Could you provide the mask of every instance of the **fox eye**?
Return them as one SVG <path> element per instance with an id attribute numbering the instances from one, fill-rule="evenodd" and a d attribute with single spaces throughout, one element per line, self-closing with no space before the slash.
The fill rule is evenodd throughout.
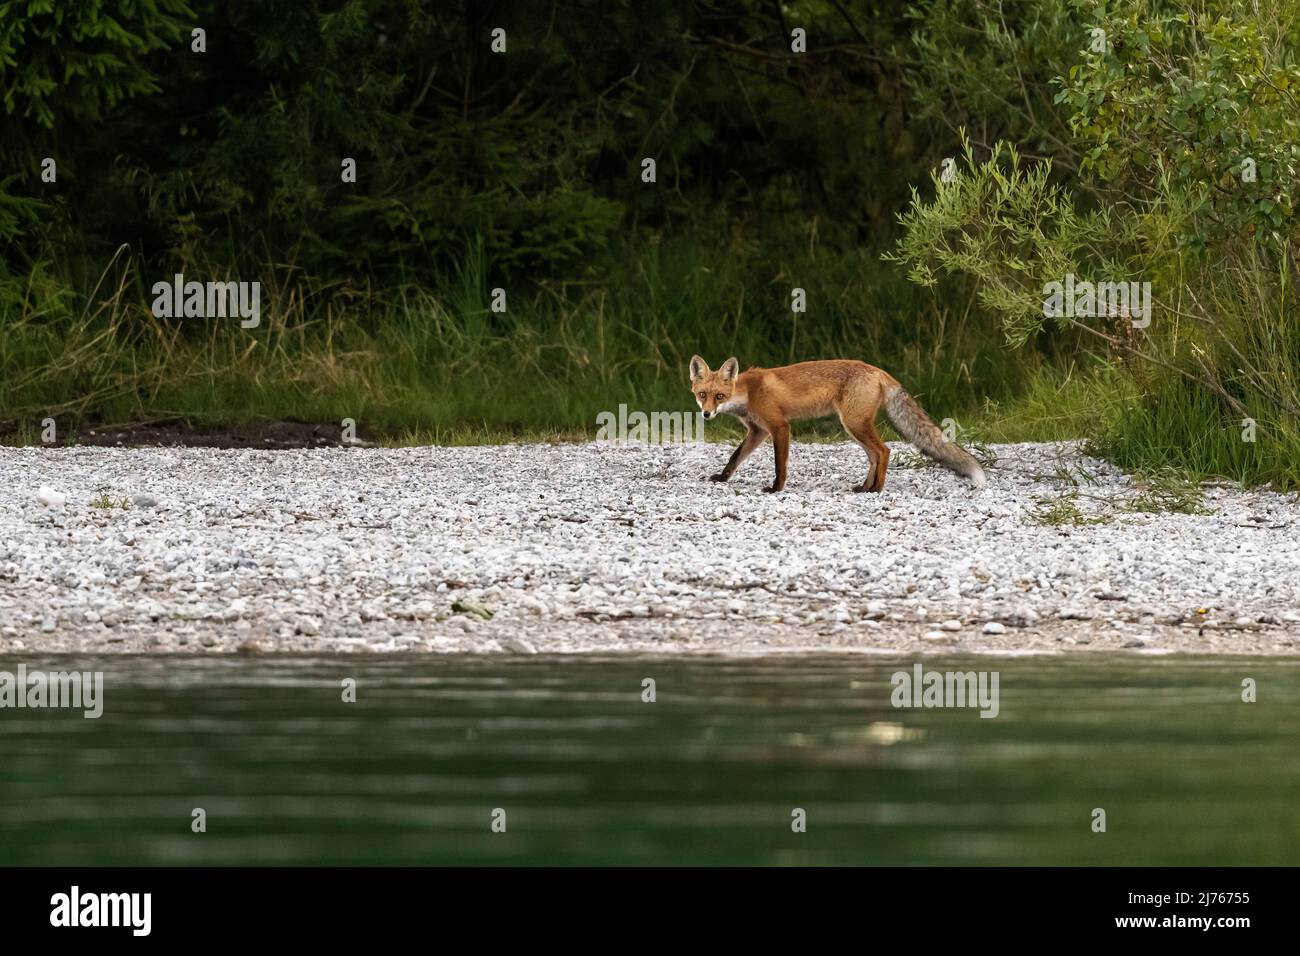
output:
<path id="1" fill-rule="evenodd" d="M 719 401 L 723 400 L 725 396 L 721 393 L 717 393 L 715 396 L 715 400 Z"/>
<path id="2" fill-rule="evenodd" d="M 703 401 L 707 398 L 707 394 L 704 392 L 700 392 L 698 395 L 699 400 Z"/>

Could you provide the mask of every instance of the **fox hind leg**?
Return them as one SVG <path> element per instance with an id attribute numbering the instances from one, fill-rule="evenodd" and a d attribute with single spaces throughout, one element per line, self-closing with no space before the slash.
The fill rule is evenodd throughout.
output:
<path id="1" fill-rule="evenodd" d="M 841 413 L 840 418 L 845 428 L 863 448 L 869 459 L 868 473 L 861 484 L 853 487 L 853 491 L 878 493 L 883 490 L 891 452 L 877 432 L 873 421 L 868 417 L 853 421 Z"/>

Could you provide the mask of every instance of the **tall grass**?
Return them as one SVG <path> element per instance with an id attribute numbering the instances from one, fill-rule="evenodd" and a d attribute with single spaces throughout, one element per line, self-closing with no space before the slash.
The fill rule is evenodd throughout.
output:
<path id="1" fill-rule="evenodd" d="M 716 364 L 734 353 L 745 366 L 833 356 L 860 357 L 898 376 L 936 418 L 954 417 L 966 437 L 990 442 L 1089 438 L 1093 450 L 1133 470 L 1300 488 L 1300 325 L 1289 275 L 1266 275 L 1256 263 L 1220 264 L 1206 292 L 1163 304 L 1139 355 L 1119 347 L 1092 354 L 1097 339 L 1080 331 L 1044 335 L 1012 351 L 1005 346 L 995 318 L 979 310 L 956 282 L 934 293 L 914 286 L 869 251 L 832 252 L 788 245 L 776 254 L 745 243 L 719 246 L 696 237 L 616 250 L 586 276 L 506 289 L 506 311 L 493 312 L 491 265 L 472 247 L 457 272 L 386 291 L 312 282 L 285 265 L 264 267 L 261 325 L 246 331 L 237 320 L 158 319 L 149 310 L 152 281 L 122 249 L 107 263 L 89 293 L 77 296 L 46 271 L 35 269 L 0 320 L 0 436 L 36 442 L 43 418 L 54 417 L 64 435 L 80 427 L 178 418 L 201 428 L 285 419 L 337 423 L 349 417 L 383 441 L 449 443 L 593 438 L 597 414 L 623 405 L 642 410 L 693 410 L 684 370 L 695 351 Z M 841 437 L 837 422 L 801 426 L 800 438 Z M 789 294 L 797 286 L 808 293 L 808 312 L 792 313 Z M 720 423 L 709 436 L 730 440 L 740 428 Z M 1246 418 L 1254 420 L 1255 441 L 1246 441 Z"/>
<path id="2" fill-rule="evenodd" d="M 1046 410 L 1051 389 L 1074 388 L 1058 341 L 1012 355 L 987 317 L 972 310 L 970 297 L 953 290 L 938 298 L 913 286 L 868 250 L 835 253 L 809 246 L 786 246 L 779 254 L 737 239 L 720 245 L 695 237 L 615 250 L 586 277 L 506 288 L 506 310 L 494 313 L 490 264 L 472 247 L 457 272 L 384 292 L 311 282 L 287 266 L 262 268 L 262 324 L 243 330 L 237 320 L 158 319 L 151 313 L 149 288 L 162 276 L 143 275 L 123 249 L 108 263 L 93 292 L 80 297 L 38 282 L 0 322 L 0 428 L 30 436 L 41 419 L 52 415 L 69 426 L 178 418 L 203 426 L 286 418 L 337 422 L 347 417 L 392 440 L 470 441 L 512 436 L 591 437 L 598 412 L 626 405 L 646 410 L 692 410 L 685 369 L 693 352 L 717 363 L 733 353 L 745 364 L 772 365 L 818 357 L 859 357 L 897 375 L 936 416 L 1016 438 L 1016 403 L 1026 396 Z M 1059 407 L 1025 424 L 1024 437 L 1076 437 L 1081 422 Z M 791 290 L 797 286 L 807 292 L 808 312 L 791 312 Z M 186 278 L 235 278 L 190 268 Z"/>
<path id="3" fill-rule="evenodd" d="M 1293 273 L 1284 265 L 1275 272 L 1251 248 L 1183 276 L 1173 285 L 1181 294 L 1172 302 L 1163 304 L 1142 354 L 1131 354 L 1126 377 L 1133 390 L 1132 400 L 1119 404 L 1096 435 L 1095 449 L 1125 467 L 1146 471 L 1170 467 L 1196 478 L 1224 478 L 1248 485 L 1270 483 L 1280 489 L 1300 489 L 1300 316 Z"/>

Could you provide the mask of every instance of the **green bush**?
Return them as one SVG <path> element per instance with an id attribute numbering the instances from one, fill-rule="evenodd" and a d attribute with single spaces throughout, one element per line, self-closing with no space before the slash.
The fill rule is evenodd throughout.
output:
<path id="1" fill-rule="evenodd" d="M 1111 419 L 1097 444 L 1125 465 L 1148 468 L 1174 464 L 1199 476 L 1224 475 L 1294 487 L 1300 480 L 1294 452 L 1300 445 L 1300 314 L 1295 307 L 1300 226 L 1293 214 L 1293 186 L 1300 158 L 1300 120 L 1295 91 L 1300 88 L 1300 2 L 1275 0 L 1259 14 L 1224 0 L 1203 0 L 1191 9 L 1143 0 L 1106 5 L 1077 0 L 1090 40 L 1054 83 L 1060 89 L 1054 99 L 1073 137 L 1059 152 L 1080 171 L 1077 180 L 1055 175 L 1052 157 L 1025 164 L 1012 144 L 1000 140 L 984 159 L 966 142 L 964 167 L 952 182 L 933 176 L 934 198 L 914 194 L 912 206 L 900 219 L 905 232 L 888 258 L 906 264 L 913 280 L 926 285 L 945 273 L 969 277 L 1013 344 L 1023 343 L 1047 324 L 1046 287 L 1071 275 L 1095 282 L 1149 282 L 1155 314 L 1149 326 L 1127 315 L 1055 316 L 1057 324 L 1090 336 L 1136 387 L 1136 400 Z"/>

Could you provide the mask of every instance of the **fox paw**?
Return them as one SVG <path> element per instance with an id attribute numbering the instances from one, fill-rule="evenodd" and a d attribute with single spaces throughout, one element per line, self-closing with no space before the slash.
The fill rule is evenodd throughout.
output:
<path id="1" fill-rule="evenodd" d="M 867 492 L 870 493 L 875 493 L 880 490 L 870 485 L 864 484 L 852 486 L 852 491 L 859 493 Z"/>
<path id="2" fill-rule="evenodd" d="M 709 480 L 713 482 L 726 482 L 730 477 L 724 473 L 719 473 L 710 476 Z"/>
<path id="3" fill-rule="evenodd" d="M 763 487 L 763 491 L 767 493 L 776 493 L 783 490 L 775 485 Z"/>

